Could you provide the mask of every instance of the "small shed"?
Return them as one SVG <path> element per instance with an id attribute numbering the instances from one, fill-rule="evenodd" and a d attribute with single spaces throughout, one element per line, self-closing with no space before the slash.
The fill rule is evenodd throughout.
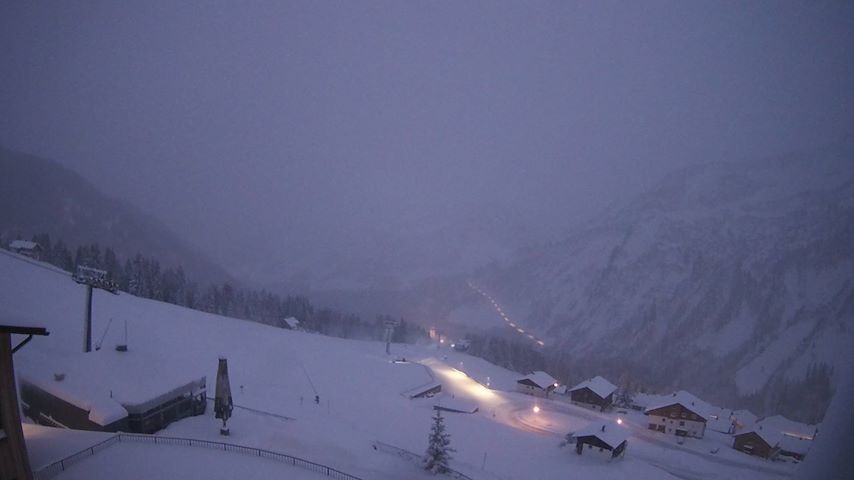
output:
<path id="1" fill-rule="evenodd" d="M 42 251 L 42 247 L 36 242 L 24 240 L 14 240 L 9 245 L 9 249 L 14 252 L 37 260 L 40 259 Z"/>
<path id="2" fill-rule="evenodd" d="M 300 327 L 300 323 L 296 318 L 291 316 L 283 319 L 283 323 L 282 326 L 287 329 L 294 330 L 298 330 Z"/>
<path id="3" fill-rule="evenodd" d="M 595 409 L 604 410 L 610 407 L 613 402 L 613 395 L 617 387 L 601 376 L 597 376 L 590 379 L 585 380 L 569 390 L 570 397 L 573 404 L 584 406 Z"/>
<path id="4" fill-rule="evenodd" d="M 535 371 L 522 378 L 517 381 L 517 391 L 527 394 L 542 397 L 548 397 L 548 394 L 558 387 L 558 382 L 550 375 L 543 371 Z"/>
<path id="5" fill-rule="evenodd" d="M 625 429 L 615 424 L 608 422 L 593 422 L 572 435 L 576 443 L 575 451 L 580 456 L 585 449 L 589 451 L 596 451 L 599 453 L 604 453 L 608 452 L 611 458 L 615 458 L 622 457 L 626 451 L 628 434 Z"/>
<path id="6" fill-rule="evenodd" d="M 766 430 L 758 426 L 734 435 L 733 448 L 748 454 L 768 459 L 774 457 L 778 452 L 778 444 L 782 436 L 777 432 Z"/>
<path id="7" fill-rule="evenodd" d="M 471 414 L 476 413 L 479 409 L 477 404 L 453 397 L 444 397 L 439 399 L 433 407 L 434 410 L 444 411 L 456 413 L 464 413 Z"/>
<path id="8" fill-rule="evenodd" d="M 435 382 L 430 382 L 420 385 L 402 393 L 402 395 L 410 399 L 425 398 L 430 398 L 436 395 L 442 391 L 442 384 L 434 381 Z"/>

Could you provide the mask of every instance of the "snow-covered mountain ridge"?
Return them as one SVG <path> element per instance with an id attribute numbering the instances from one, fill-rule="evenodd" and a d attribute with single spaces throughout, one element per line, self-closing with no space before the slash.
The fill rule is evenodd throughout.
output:
<path id="1" fill-rule="evenodd" d="M 737 400 L 759 410 L 777 410 L 808 420 L 817 420 L 827 405 L 827 381 L 834 364 L 854 346 L 854 172 L 850 150 L 830 150 L 808 156 L 796 156 L 751 164 L 716 164 L 676 172 L 653 190 L 583 226 L 561 242 L 530 252 L 508 267 L 483 273 L 475 280 L 523 315 L 527 326 L 550 338 L 555 349 L 579 370 L 578 377 L 598 373 L 638 380 L 651 386 L 688 388 L 721 402 Z"/>

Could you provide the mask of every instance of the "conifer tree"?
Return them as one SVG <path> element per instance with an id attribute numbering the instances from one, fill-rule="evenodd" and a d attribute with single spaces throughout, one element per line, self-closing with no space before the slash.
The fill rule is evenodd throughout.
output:
<path id="1" fill-rule="evenodd" d="M 448 464 L 450 458 L 450 453 L 456 451 L 448 445 L 450 445 L 450 434 L 445 431 L 444 420 L 439 410 L 436 410 L 436 414 L 433 418 L 433 423 L 428 440 L 428 446 L 423 465 L 425 469 L 434 474 L 439 473 L 446 473 L 449 469 Z"/>

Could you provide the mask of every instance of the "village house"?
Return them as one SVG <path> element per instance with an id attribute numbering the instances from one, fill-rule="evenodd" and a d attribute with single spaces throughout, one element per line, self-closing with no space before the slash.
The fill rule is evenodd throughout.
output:
<path id="1" fill-rule="evenodd" d="M 685 437 L 703 438 L 711 409 L 708 404 L 689 393 L 684 391 L 680 391 L 664 398 L 661 402 L 646 409 L 645 413 L 648 417 L 648 429 L 660 432 Z"/>
<path id="2" fill-rule="evenodd" d="M 576 443 L 575 452 L 581 456 L 584 450 L 606 455 L 610 458 L 618 458 L 624 455 L 627 445 L 627 431 L 619 426 L 609 422 L 593 422 L 582 429 L 574 433 L 572 436 Z"/>
<path id="3" fill-rule="evenodd" d="M 778 444 L 782 435 L 777 432 L 765 430 L 758 426 L 733 435 L 733 448 L 748 454 L 768 459 L 773 458 L 778 452 Z"/>
<path id="4" fill-rule="evenodd" d="M 755 425 L 734 436 L 733 448 L 749 454 L 767 458 L 787 457 L 796 461 L 802 461 L 809 451 L 817 431 L 817 427 L 790 420 L 782 415 L 775 415 L 756 422 Z"/>
<path id="5" fill-rule="evenodd" d="M 757 422 L 751 427 L 734 435 L 733 448 L 752 455 L 770 459 L 782 457 L 787 457 L 796 461 L 802 461 L 809 451 L 817 431 L 815 426 L 793 421 L 779 415 L 774 415 Z"/>
<path id="6" fill-rule="evenodd" d="M 765 418 L 755 423 L 767 430 L 777 431 L 786 436 L 810 440 L 814 439 L 818 428 L 814 425 L 809 425 L 799 422 L 791 420 L 781 415 L 775 415 Z"/>
<path id="7" fill-rule="evenodd" d="M 618 388 L 600 375 L 582 382 L 568 390 L 572 404 L 586 407 L 601 411 L 609 408 L 613 402 L 614 393 Z"/>
<path id="8" fill-rule="evenodd" d="M 9 250 L 15 253 L 29 257 L 38 260 L 40 259 L 42 251 L 42 247 L 36 242 L 24 240 L 14 240 L 9 245 Z"/>
<path id="9" fill-rule="evenodd" d="M 548 397 L 549 393 L 553 391 L 558 386 L 558 382 L 551 376 L 545 372 L 541 371 L 537 371 L 529 374 L 521 379 L 517 380 L 517 391 L 530 395 L 541 397 Z"/>

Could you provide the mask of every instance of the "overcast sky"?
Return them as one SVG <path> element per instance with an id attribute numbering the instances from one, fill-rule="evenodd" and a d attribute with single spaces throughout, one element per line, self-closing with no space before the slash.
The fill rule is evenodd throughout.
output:
<path id="1" fill-rule="evenodd" d="M 365 263 L 396 255 L 429 258 L 451 239 L 471 251 L 492 252 L 542 238 L 640 189 L 670 169 L 699 162 L 753 158 L 840 141 L 854 133 L 854 2 L 483 2 L 86 2 L 3 2 L 0 6 L 0 144 L 57 159 L 89 178 L 108 193 L 128 199 L 239 274 L 267 280 L 322 262 L 344 263 L 355 272 Z"/>

